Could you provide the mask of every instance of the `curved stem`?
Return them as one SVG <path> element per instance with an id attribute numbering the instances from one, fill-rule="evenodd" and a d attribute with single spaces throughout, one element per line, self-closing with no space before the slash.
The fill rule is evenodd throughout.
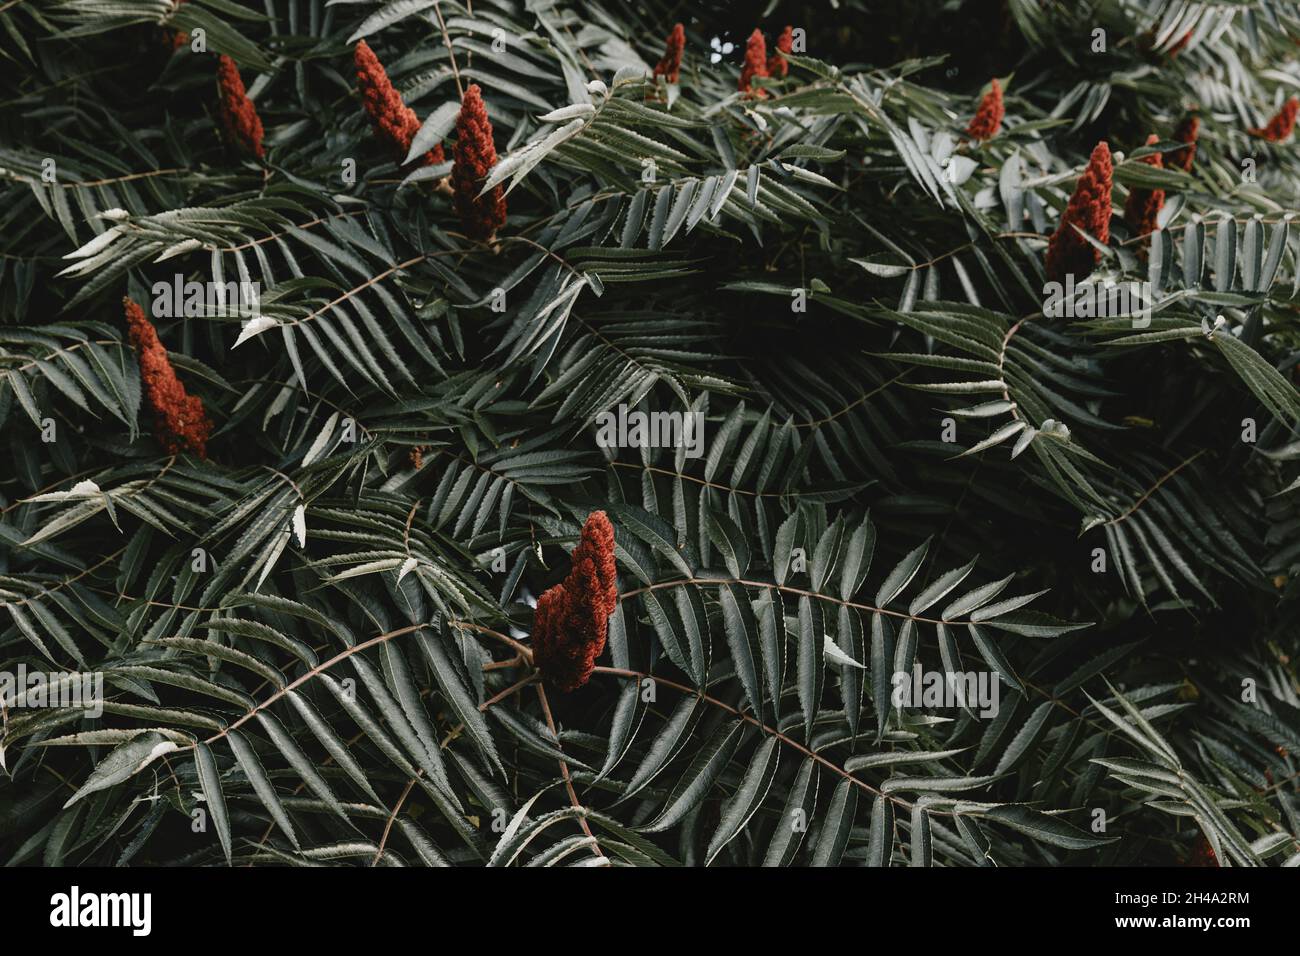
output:
<path id="1" fill-rule="evenodd" d="M 605 860 L 605 856 L 591 830 L 585 815 L 585 809 L 579 800 L 573 786 L 570 772 L 566 760 L 558 759 L 562 776 L 571 804 L 578 813 L 577 818 L 581 828 L 588 839 L 590 848 L 595 856 Z M 561 747 L 557 728 L 554 722 L 544 687 L 540 681 L 535 685 L 548 728 L 555 738 L 557 748 Z"/>
<path id="2" fill-rule="evenodd" d="M 920 616 L 840 599 L 821 593 L 774 583 L 741 578 L 686 578 L 670 581 L 660 582 L 620 593 L 620 600 L 643 593 L 667 588 L 687 585 L 710 586 L 737 585 L 768 589 L 812 598 L 838 605 L 923 623 L 940 624 L 947 626 L 960 626 L 975 622 L 967 621 L 951 621 Z"/>
<path id="3" fill-rule="evenodd" d="M 893 802 L 910 810 L 912 804 L 905 800 L 882 792 L 857 778 L 847 771 L 776 729 L 764 724 L 752 715 L 694 688 L 651 673 L 628 669 L 596 666 L 592 672 L 625 677 L 643 679 L 647 678 L 698 698 L 736 716 L 802 753 L 833 772 L 875 796 L 883 796 Z"/>

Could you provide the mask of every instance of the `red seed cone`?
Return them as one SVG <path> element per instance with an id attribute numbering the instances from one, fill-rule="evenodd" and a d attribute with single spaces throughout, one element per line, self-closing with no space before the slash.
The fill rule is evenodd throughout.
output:
<path id="1" fill-rule="evenodd" d="M 792 52 L 793 38 L 793 26 L 787 25 L 779 36 L 776 42 L 776 50 L 767 62 L 767 72 L 769 76 L 785 78 L 788 74 L 789 65 L 782 54 Z"/>
<path id="2" fill-rule="evenodd" d="M 748 94 L 762 97 L 766 96 L 766 91 L 759 89 L 751 89 L 753 77 L 768 77 L 766 46 L 764 37 L 761 31 L 756 28 L 748 39 L 744 62 L 738 83 L 738 89 Z"/>
<path id="3" fill-rule="evenodd" d="M 1296 125 L 1297 113 L 1300 108 L 1300 100 L 1292 96 L 1264 128 L 1253 128 L 1248 131 L 1252 134 L 1273 142 L 1282 142 L 1290 137 Z"/>
<path id="4" fill-rule="evenodd" d="M 183 31 L 174 29 L 170 27 L 164 27 L 162 30 L 162 40 L 166 47 L 173 52 L 190 43 L 190 37 L 188 33 Z M 187 0 L 177 0 L 177 8 Z"/>
<path id="5" fill-rule="evenodd" d="M 137 353 L 144 397 L 155 414 L 154 435 L 171 455 L 187 449 L 206 459 L 206 442 L 213 427 L 198 396 L 190 396 L 175 374 L 166 350 L 158 338 L 156 330 L 137 303 L 127 297 L 123 300 L 129 339 Z"/>
<path id="6" fill-rule="evenodd" d="M 263 126 L 253 103 L 248 97 L 236 64 L 229 56 L 221 55 L 218 60 L 217 72 L 219 92 L 219 112 L 229 142 L 234 146 L 260 159 L 264 156 L 263 139 Z"/>
<path id="7" fill-rule="evenodd" d="M 1050 239 L 1046 260 L 1046 270 L 1049 281 L 1064 282 L 1066 275 L 1074 275 L 1076 281 L 1089 275 L 1102 254 L 1074 230 L 1075 225 L 1104 245 L 1108 242 L 1113 168 L 1108 144 L 1101 140 L 1094 149 L 1087 167 L 1081 176 L 1056 231 Z"/>
<path id="8" fill-rule="evenodd" d="M 493 140 L 493 131 L 477 84 L 472 84 L 466 89 L 456 127 L 457 140 L 453 148 L 454 163 L 451 174 L 455 207 L 467 235 L 474 240 L 489 241 L 505 222 L 507 213 L 503 186 L 499 184 L 482 197 L 477 196 L 497 158 Z"/>
<path id="9" fill-rule="evenodd" d="M 617 573 L 614 550 L 614 531 L 611 523 L 603 511 L 596 511 L 589 516 L 580 534 L 580 539 L 572 555 L 572 563 L 576 566 L 585 561 L 590 561 L 599 581 L 602 606 L 606 608 L 606 616 L 613 611 L 617 601 Z"/>
<path id="10" fill-rule="evenodd" d="M 1219 864 L 1214 850 L 1206 837 L 1201 835 L 1184 865 L 1191 867 L 1217 867 Z"/>
<path id="11" fill-rule="evenodd" d="M 1191 39 L 1193 34 L 1193 30 L 1188 30 L 1167 52 L 1167 56 L 1174 59 L 1182 50 L 1186 48 Z"/>
<path id="12" fill-rule="evenodd" d="M 1001 87 L 997 78 L 992 78 L 990 90 L 983 96 L 975 114 L 968 126 L 966 132 L 967 136 L 977 141 L 989 140 L 999 132 L 1005 112 Z"/>
<path id="13" fill-rule="evenodd" d="M 354 50 L 354 61 L 358 87 L 364 107 L 378 138 L 383 142 L 399 165 L 403 164 L 415 136 L 422 124 L 413 110 L 406 106 L 389 79 L 385 69 L 366 42 L 361 39 Z M 442 145 L 438 144 L 421 158 L 411 161 L 410 169 L 440 163 L 445 159 Z"/>
<path id="14" fill-rule="evenodd" d="M 1157 228 L 1157 218 L 1165 199 L 1165 191 L 1161 189 L 1150 190 L 1135 188 L 1130 191 L 1125 204 L 1124 218 L 1132 230 L 1135 237 L 1146 237 Z M 1163 168 L 1162 153 L 1153 153 L 1140 160 L 1157 168 Z M 1152 134 L 1147 138 L 1146 145 L 1152 145 L 1158 142 L 1158 135 Z M 1147 243 L 1145 240 L 1139 250 L 1139 257 L 1145 257 Z"/>
<path id="15" fill-rule="evenodd" d="M 663 57 L 654 68 L 653 76 L 664 76 L 669 83 L 675 84 L 679 82 L 680 67 L 685 44 L 684 26 L 680 23 L 676 23 L 666 38 L 666 49 Z"/>
<path id="16" fill-rule="evenodd" d="M 544 592 L 537 602 L 532 633 L 533 662 L 548 681 L 563 691 L 572 691 L 587 682 L 606 642 L 609 617 L 616 608 L 618 600 L 613 528 L 604 512 L 599 510 L 588 517 L 571 557 L 571 570 L 565 580 Z"/>
<path id="17" fill-rule="evenodd" d="M 1189 115 L 1181 121 L 1174 133 L 1174 139 L 1187 144 L 1182 148 L 1167 154 L 1164 161 L 1167 168 L 1179 168 L 1186 172 L 1191 172 L 1196 151 L 1199 132 L 1199 119 L 1194 115 Z"/>

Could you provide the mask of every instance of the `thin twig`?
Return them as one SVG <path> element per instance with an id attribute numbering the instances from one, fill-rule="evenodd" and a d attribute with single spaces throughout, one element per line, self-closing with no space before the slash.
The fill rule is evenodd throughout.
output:
<path id="1" fill-rule="evenodd" d="M 558 761 L 566 789 L 572 805 L 578 812 L 578 822 L 586 837 L 591 841 L 589 845 L 595 856 L 605 859 L 605 856 L 589 826 L 585 813 L 585 809 L 579 800 L 573 785 L 567 762 L 561 757 Z M 549 730 L 555 738 L 557 748 L 561 748 L 558 732 L 551 712 L 543 684 L 538 682 L 536 686 L 538 696 Z"/>
<path id="2" fill-rule="evenodd" d="M 440 10 L 440 5 L 435 1 L 434 10 L 442 35 L 445 46 L 448 52 L 454 79 L 458 92 L 459 98 L 463 100 L 464 96 L 464 89 L 462 85 L 454 51 L 447 29 Z"/>

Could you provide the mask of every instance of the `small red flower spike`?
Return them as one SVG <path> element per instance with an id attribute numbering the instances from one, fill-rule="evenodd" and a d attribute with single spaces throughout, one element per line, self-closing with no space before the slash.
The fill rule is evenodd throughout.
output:
<path id="1" fill-rule="evenodd" d="M 1046 270 L 1049 281 L 1063 282 L 1066 275 L 1073 275 L 1078 281 L 1090 274 L 1100 258 L 1101 252 L 1076 232 L 1075 225 L 1104 245 L 1108 242 L 1113 168 L 1108 143 L 1101 140 L 1093 150 L 1089 163 L 1081 177 L 1055 232 L 1049 242 L 1046 260 Z"/>
<path id="2" fill-rule="evenodd" d="M 1193 30 L 1188 30 L 1167 52 L 1167 56 L 1171 58 L 1177 57 L 1180 52 L 1188 46 L 1193 34 Z"/>
<path id="3" fill-rule="evenodd" d="M 1275 116 L 1262 128 L 1253 128 L 1248 132 L 1272 142 L 1283 142 L 1290 137 L 1296 125 L 1297 113 L 1300 108 L 1300 101 L 1295 97 L 1291 97 Z"/>
<path id="4" fill-rule="evenodd" d="M 219 91 L 219 110 L 227 137 L 231 144 L 260 159 L 264 156 L 263 139 L 263 126 L 253 103 L 248 97 L 236 64 L 229 56 L 221 55 L 218 60 L 217 72 Z"/>
<path id="5" fill-rule="evenodd" d="M 966 130 L 967 136 L 977 141 L 989 140 L 999 132 L 1004 115 L 1003 93 L 997 78 L 992 78 L 990 90 L 983 96 L 975 114 Z"/>
<path id="6" fill-rule="evenodd" d="M 1186 172 L 1191 172 L 1196 151 L 1199 132 L 1199 119 L 1194 115 L 1189 115 L 1177 127 L 1174 134 L 1174 139 L 1187 144 L 1181 149 L 1168 153 L 1165 159 L 1166 168 L 1179 168 Z"/>
<path id="7" fill-rule="evenodd" d="M 206 442 L 213 427 L 199 398 L 188 394 L 176 375 L 165 348 L 161 343 L 153 326 L 140 306 L 128 297 L 123 300 L 129 339 L 137 353 L 144 398 L 155 414 L 154 436 L 171 455 L 189 449 L 202 458 L 206 458 Z"/>
<path id="8" fill-rule="evenodd" d="M 793 40 L 793 26 L 787 25 L 779 36 L 776 42 L 776 50 L 767 62 L 767 72 L 769 76 L 785 78 L 788 74 L 789 65 L 783 55 L 792 52 Z"/>
<path id="9" fill-rule="evenodd" d="M 609 617 L 617 607 L 618 599 L 613 527 L 603 511 L 596 511 L 588 517 L 571 557 L 571 570 L 565 580 L 544 592 L 537 602 L 531 638 L 534 663 L 545 679 L 563 691 L 572 691 L 586 683 L 606 643 Z"/>
<path id="10" fill-rule="evenodd" d="M 378 138 L 384 143 L 399 165 L 403 164 L 421 124 L 415 112 L 405 105 L 379 60 L 365 41 L 361 39 L 354 50 L 354 61 L 358 86 L 364 107 Z M 445 158 L 442 146 L 438 144 L 423 156 L 412 161 L 411 168 L 433 165 L 443 162 Z"/>
<path id="11" fill-rule="evenodd" d="M 761 97 L 766 96 L 766 91 L 759 89 L 752 89 L 752 80 L 756 77 L 768 77 L 766 46 L 762 31 L 756 28 L 748 39 L 744 62 L 738 83 L 738 89 L 748 94 Z"/>
<path id="12" fill-rule="evenodd" d="M 1145 237 L 1156 230 L 1158 215 L 1164 203 L 1166 192 L 1162 189 L 1145 189 L 1135 188 L 1130 191 L 1125 204 L 1124 218 L 1132 230 L 1135 237 Z M 1140 160 L 1157 168 L 1163 168 L 1162 153 L 1153 153 Z M 1146 145 L 1152 145 L 1158 142 L 1158 136 L 1152 134 L 1147 138 Z M 1144 241 L 1139 250 L 1139 257 L 1145 257 L 1148 242 Z"/>
<path id="13" fill-rule="evenodd" d="M 456 127 L 457 140 L 453 148 L 453 165 L 451 176 L 455 207 L 467 236 L 475 240 L 490 241 L 506 220 L 507 212 L 503 186 L 499 184 L 482 197 L 478 195 L 490 171 L 498 159 L 493 140 L 493 131 L 477 84 L 472 84 L 466 89 Z"/>
<path id="14" fill-rule="evenodd" d="M 680 23 L 676 23 L 666 39 L 666 49 L 663 57 L 654 68 L 653 76 L 664 76 L 668 83 L 675 84 L 679 82 L 680 67 L 685 44 L 684 26 Z"/>

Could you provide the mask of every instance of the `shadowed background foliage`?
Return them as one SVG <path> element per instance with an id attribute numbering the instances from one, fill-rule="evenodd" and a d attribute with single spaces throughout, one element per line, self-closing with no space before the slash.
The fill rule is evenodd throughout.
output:
<path id="1" fill-rule="evenodd" d="M 273 0 L 29 0 L 0 6 L 0 315 L 0 663 L 5 671 L 103 674 L 103 715 L 6 696 L 0 738 L 0 858 L 11 864 L 678 865 L 1295 865 L 1299 859 L 1296 536 L 1298 187 L 1296 144 L 1255 135 L 1298 89 L 1292 4 L 1013 0 L 740 4 Z M 538 678 L 529 649 L 536 597 L 569 575 L 580 526 L 597 509 L 614 524 L 619 599 L 595 673 L 572 693 Z M 1096 249 L 1095 281 L 1150 281 L 1156 305 L 1149 320 L 1044 317 L 1044 250 L 1098 140 L 1115 157 L 1109 243 Z M 168 446 L 122 312 L 125 295 L 151 313 L 153 286 L 183 280 L 260 282 L 260 317 L 150 315 L 175 376 L 213 422 L 204 457 Z M 507 219 L 487 242 L 470 238 L 447 186 L 461 92 L 479 86 L 500 160 L 484 185 L 506 189 Z M 422 125 L 405 167 L 374 134 L 357 90 L 353 48 L 364 38 Z M 595 418 L 616 407 L 704 415 L 705 451 L 597 447 Z M 890 706 L 892 674 L 975 670 L 1000 681 L 999 710 Z M 262 158 L 223 135 L 217 56 L 231 57 L 264 132 Z M 797 28 L 787 74 L 738 90 L 739 66 L 756 27 L 771 54 L 785 25 Z M 1138 236 L 1120 214 L 1131 189 L 1165 190 L 1157 234 Z M 1004 90 L 1005 120 L 981 143 L 964 135 L 993 77 Z M 1189 114 L 1201 121 L 1191 170 L 1142 162 L 1182 147 L 1175 131 Z M 649 75 L 675 22 L 687 36 L 677 85 Z"/>

